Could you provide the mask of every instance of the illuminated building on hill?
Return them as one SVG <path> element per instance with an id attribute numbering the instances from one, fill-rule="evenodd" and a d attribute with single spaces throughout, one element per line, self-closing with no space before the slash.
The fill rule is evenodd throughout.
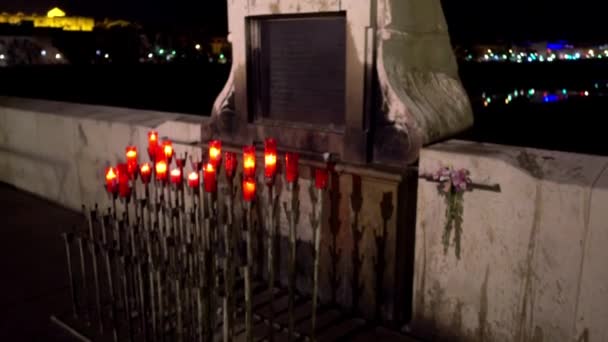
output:
<path id="1" fill-rule="evenodd" d="M 65 12 L 56 7 L 52 9 L 44 16 L 34 14 L 28 15 L 20 12 L 15 14 L 4 13 L 0 13 L 0 24 L 20 25 L 23 24 L 32 23 L 34 28 L 51 28 L 60 29 L 66 31 L 93 31 L 95 26 L 95 22 L 93 18 L 81 17 L 68 17 Z"/>

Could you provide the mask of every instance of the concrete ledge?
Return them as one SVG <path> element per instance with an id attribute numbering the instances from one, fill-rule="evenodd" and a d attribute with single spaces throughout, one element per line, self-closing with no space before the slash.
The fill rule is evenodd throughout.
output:
<path id="1" fill-rule="evenodd" d="M 147 159 L 145 150 L 140 150 L 147 145 L 147 132 L 151 129 L 156 129 L 161 137 L 166 137 L 185 144 L 200 142 L 200 125 L 206 118 L 182 114 L 168 113 L 121 108 L 9 97 L 0 97 L 0 180 L 78 211 L 82 203 L 107 203 L 106 195 L 102 186 L 103 172 L 106 166 L 123 159 L 125 146 L 132 144 L 138 146 L 143 160 Z"/>
<path id="2" fill-rule="evenodd" d="M 446 254 L 442 240 L 445 222 L 446 204 L 437 191 L 437 183 L 421 181 L 418 190 L 415 266 L 414 314 L 413 329 L 425 335 L 469 341 L 579 341 L 605 341 L 608 337 L 608 271 L 605 262 L 608 258 L 608 213 L 605 208 L 608 201 L 608 158 L 594 156 L 483 144 L 450 141 L 422 150 L 419 171 L 431 173 L 447 165 L 470 170 L 473 182 L 500 185 L 500 193 L 476 189 L 463 195 L 462 259 L 455 258 L 453 236 Z"/>

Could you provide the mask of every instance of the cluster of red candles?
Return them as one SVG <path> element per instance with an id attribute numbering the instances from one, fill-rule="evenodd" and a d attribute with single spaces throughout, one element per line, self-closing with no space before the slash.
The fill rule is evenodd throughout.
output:
<path id="1" fill-rule="evenodd" d="M 139 166 L 137 149 L 134 145 L 126 147 L 126 163 L 121 163 L 114 167 L 107 167 L 105 176 L 107 192 L 116 197 L 129 198 L 131 194 L 132 184 L 139 176 L 143 184 L 147 184 L 151 181 L 153 171 L 156 180 L 163 183 L 169 182 L 177 187 L 181 187 L 184 179 L 183 170 L 185 166 L 185 159 L 175 158 L 177 168 L 168 171 L 174 156 L 174 150 L 170 140 L 165 140 L 159 144 L 158 132 L 150 131 L 148 135 L 148 153 L 151 163 L 144 163 Z M 204 192 L 213 193 L 217 191 L 217 175 L 222 165 L 222 145 L 220 140 L 214 140 L 209 143 L 208 160 L 202 167 Z M 255 146 L 245 146 L 242 153 L 243 163 L 243 172 L 242 189 L 243 199 L 248 202 L 254 199 L 256 191 L 255 171 L 256 165 Z M 264 174 L 267 180 L 271 180 L 276 176 L 278 156 L 276 140 L 267 137 L 264 144 Z M 299 154 L 292 152 L 287 152 L 285 156 L 285 178 L 288 183 L 295 183 L 298 178 L 298 172 Z M 232 181 L 235 175 L 237 163 L 236 153 L 225 152 L 223 157 L 225 174 L 228 180 Z M 328 169 L 317 169 L 315 173 L 315 184 L 317 188 L 323 189 L 327 186 L 328 176 Z M 198 192 L 200 185 L 199 173 L 202 170 L 195 170 L 187 175 L 187 186 Z"/>

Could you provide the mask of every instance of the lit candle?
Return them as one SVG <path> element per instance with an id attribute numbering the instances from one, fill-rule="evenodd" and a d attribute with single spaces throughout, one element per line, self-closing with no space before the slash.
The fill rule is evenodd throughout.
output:
<path id="1" fill-rule="evenodd" d="M 172 169 L 170 173 L 170 182 L 177 186 L 180 186 L 182 182 L 182 174 L 180 169 L 178 168 L 174 168 L 176 169 Z"/>
<path id="2" fill-rule="evenodd" d="M 141 179 L 144 184 L 148 184 L 150 182 L 151 176 L 151 168 L 149 163 L 145 163 L 141 165 L 140 169 L 140 173 Z"/>
<path id="3" fill-rule="evenodd" d="M 242 188 L 243 198 L 246 202 L 250 202 L 254 199 L 256 190 L 256 184 L 254 179 L 252 178 L 247 177 L 243 179 Z"/>
<path id="4" fill-rule="evenodd" d="M 221 161 L 221 141 L 219 140 L 211 140 L 209 144 L 209 162 L 217 169 Z"/>
<path id="5" fill-rule="evenodd" d="M 243 173 L 245 177 L 254 177 L 255 175 L 255 147 L 253 146 L 247 146 L 243 147 Z"/>
<path id="6" fill-rule="evenodd" d="M 299 161 L 299 154 L 297 153 L 291 152 L 287 152 L 285 157 L 286 165 L 286 178 L 287 182 L 292 183 L 296 182 L 298 178 L 299 172 L 298 173 Z"/>
<path id="7" fill-rule="evenodd" d="M 272 138 L 267 138 L 265 141 L 265 150 L 264 154 L 265 158 L 264 157 L 265 163 L 265 177 L 270 178 L 274 177 L 276 172 L 277 164 L 277 153 L 276 140 Z"/>
<path id="8" fill-rule="evenodd" d="M 188 186 L 193 189 L 198 189 L 200 185 L 199 176 L 197 172 L 193 171 L 188 176 Z"/>
<path id="9" fill-rule="evenodd" d="M 129 197 L 131 192 L 131 188 L 129 182 L 130 176 L 127 164 L 126 163 L 122 163 L 117 165 L 119 190 L 120 197 L 125 198 Z"/>
<path id="10" fill-rule="evenodd" d="M 126 149 L 126 158 L 128 170 L 128 172 L 131 178 L 134 178 L 137 174 L 138 167 L 137 148 L 134 146 L 127 146 Z"/>
<path id="11" fill-rule="evenodd" d="M 203 181 L 205 190 L 205 192 L 212 193 L 216 192 L 217 188 L 216 177 L 216 171 L 214 166 L 209 162 L 210 163 L 207 163 L 203 171 L 203 175 L 204 177 Z"/>
<path id="12" fill-rule="evenodd" d="M 156 152 L 158 148 L 158 133 L 155 131 L 149 131 L 148 134 L 148 153 L 151 160 L 153 161 L 155 160 Z"/>
<path id="13" fill-rule="evenodd" d="M 328 170 L 326 169 L 316 169 L 315 174 L 315 185 L 317 189 L 325 189 L 327 186 L 329 174 L 328 176 Z"/>
<path id="14" fill-rule="evenodd" d="M 106 182 L 106 188 L 107 192 L 115 196 L 118 191 L 118 186 L 117 171 L 116 169 L 112 167 L 108 167 L 106 170 L 105 176 Z"/>
<path id="15" fill-rule="evenodd" d="M 173 157 L 174 152 L 172 144 L 173 143 L 169 140 L 165 140 L 164 142 L 163 140 L 162 147 L 163 153 L 167 163 L 167 165 L 170 165 Z"/>
<path id="16" fill-rule="evenodd" d="M 233 179 L 235 172 L 237 164 L 236 154 L 231 152 L 226 152 L 225 155 L 225 167 L 226 177 L 229 179 Z"/>
<path id="17" fill-rule="evenodd" d="M 156 175 L 157 180 L 162 181 L 166 181 L 167 179 L 167 165 L 166 161 L 162 160 L 161 160 L 156 163 L 155 167 Z"/>

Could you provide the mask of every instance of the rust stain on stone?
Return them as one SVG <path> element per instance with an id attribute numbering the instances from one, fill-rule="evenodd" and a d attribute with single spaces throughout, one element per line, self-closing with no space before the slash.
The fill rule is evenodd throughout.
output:
<path id="1" fill-rule="evenodd" d="M 416 300 L 416 312 L 415 314 L 419 317 L 423 317 L 425 306 L 426 279 L 427 259 L 427 253 L 426 230 L 426 222 L 421 222 L 422 240 L 422 263 L 419 283 Z"/>
<path id="2" fill-rule="evenodd" d="M 531 341 L 532 342 L 543 342 L 544 340 L 544 336 L 542 328 L 536 325 L 533 337 Z"/>
<path id="3" fill-rule="evenodd" d="M 82 124 L 79 123 L 78 125 L 78 129 L 79 137 L 83 145 L 86 146 L 88 145 L 88 139 L 84 131 Z"/>
<path id="4" fill-rule="evenodd" d="M 529 171 L 534 177 L 538 179 L 542 179 L 544 175 L 543 169 L 537 160 L 537 156 L 533 154 L 526 151 L 522 151 L 516 158 L 520 166 L 525 170 Z"/>
<path id="5" fill-rule="evenodd" d="M 588 328 L 585 328 L 583 332 L 579 338 L 578 337 L 577 342 L 588 342 L 589 340 L 589 332 Z"/>
<path id="6" fill-rule="evenodd" d="M 270 11 L 273 14 L 279 14 L 280 12 L 280 0 L 276 0 L 278 1 L 269 5 Z"/>
<path id="7" fill-rule="evenodd" d="M 488 293 L 489 271 L 489 265 L 487 265 L 483 282 L 480 289 L 480 300 L 478 316 L 478 320 L 477 341 L 484 341 L 489 340 L 489 328 L 487 324 L 488 308 Z"/>
<path id="8" fill-rule="evenodd" d="M 454 312 L 453 311 L 451 326 L 452 334 L 456 335 L 456 337 L 462 334 L 463 324 L 463 320 L 462 316 L 463 316 L 462 310 L 463 312 L 464 303 L 459 299 L 458 298 L 456 305 Z"/>
<path id="9" fill-rule="evenodd" d="M 528 244 L 526 259 L 525 264 L 519 275 L 521 279 L 520 290 L 522 294 L 516 319 L 516 324 L 515 341 L 529 341 L 534 320 L 535 294 L 535 273 L 533 264 L 536 252 L 536 242 L 540 229 L 540 222 L 542 210 L 542 183 L 537 182 L 536 189 L 534 215 L 532 227 Z"/>
<path id="10" fill-rule="evenodd" d="M 329 6 L 327 0 L 321 0 L 319 6 L 319 11 L 325 11 L 329 10 Z"/>

